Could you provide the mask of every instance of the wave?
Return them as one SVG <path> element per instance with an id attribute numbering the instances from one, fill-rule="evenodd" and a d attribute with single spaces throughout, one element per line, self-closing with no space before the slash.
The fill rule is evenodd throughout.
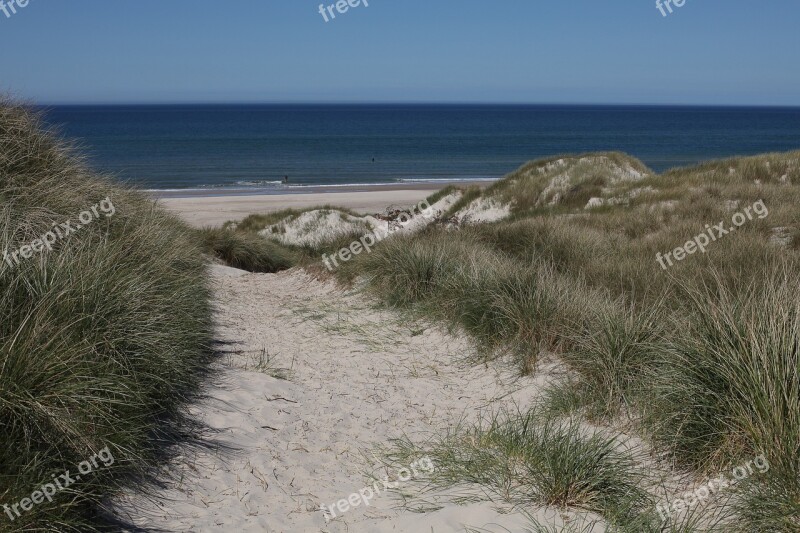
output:
<path id="1" fill-rule="evenodd" d="M 501 178 L 496 177 L 454 177 L 452 178 L 399 178 L 398 182 L 423 183 L 436 183 L 469 182 L 474 181 L 476 182 L 495 181 Z"/>
<path id="2" fill-rule="evenodd" d="M 401 184 L 439 184 L 465 182 L 486 182 L 495 181 L 499 178 L 489 177 L 463 176 L 461 177 L 437 178 L 394 178 L 389 181 L 338 183 L 315 182 L 311 183 L 285 183 L 281 180 L 241 180 L 230 183 L 220 184 L 204 184 L 181 188 L 154 188 L 142 189 L 146 192 L 183 192 L 202 191 L 212 189 L 233 191 L 237 190 L 250 191 L 264 189 L 271 191 L 290 190 L 368 187 L 389 187 Z"/>
<path id="3" fill-rule="evenodd" d="M 233 186 L 254 186 L 277 185 L 282 185 L 284 181 L 280 180 L 244 180 L 242 181 L 238 181 L 234 182 Z"/>

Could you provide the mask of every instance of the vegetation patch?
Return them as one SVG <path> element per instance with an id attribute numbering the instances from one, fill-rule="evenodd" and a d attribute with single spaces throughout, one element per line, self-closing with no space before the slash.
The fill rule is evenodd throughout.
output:
<path id="1" fill-rule="evenodd" d="M 654 523 L 653 500 L 639 486 L 642 476 L 633 457 L 620 450 L 616 440 L 582 425 L 574 420 L 549 418 L 532 411 L 525 414 L 510 416 L 498 416 L 487 423 L 471 427 L 456 427 L 440 438 L 420 446 L 407 441 L 398 442 L 388 455 L 390 462 L 399 464 L 421 454 L 430 457 L 437 469 L 426 479 L 429 491 L 455 489 L 463 500 L 478 500 L 498 497 L 509 503 L 521 506 L 533 504 L 569 509 L 581 509 L 601 516 L 611 523 L 620 526 L 629 526 Z"/>
<path id="2" fill-rule="evenodd" d="M 298 253 L 293 249 L 257 235 L 238 230 L 219 228 L 204 228 L 198 232 L 203 246 L 207 253 L 220 260 L 229 266 L 251 272 L 272 273 L 290 268 L 296 264 Z"/>
<path id="3" fill-rule="evenodd" d="M 30 497 L 37 489 L 62 474 L 97 456 L 113 456 L 113 464 L 102 465 L 54 496 L 11 520 L 5 512 L 0 517 L 2 531 L 93 531 L 108 523 L 107 499 L 123 485 L 144 478 L 158 466 L 165 442 L 192 430 L 182 417 L 182 407 L 199 391 L 211 352 L 211 314 L 206 264 L 194 232 L 172 216 L 155 207 L 150 199 L 91 173 L 74 153 L 41 127 L 40 119 L 28 109 L 5 102 L 0 103 L 0 244 L 3 250 L 17 249 L 107 197 L 117 209 L 113 217 L 101 218 L 62 238 L 52 249 L 25 259 L 12 269 L 5 261 L 0 264 L 0 502 L 9 506 Z"/>

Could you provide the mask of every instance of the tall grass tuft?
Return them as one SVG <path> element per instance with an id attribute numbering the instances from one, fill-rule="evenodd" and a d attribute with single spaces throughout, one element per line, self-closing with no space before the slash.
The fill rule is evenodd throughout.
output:
<path id="1" fill-rule="evenodd" d="M 104 503 L 121 485 L 149 472 L 155 465 L 165 440 L 181 430 L 181 406 L 196 393 L 211 352 L 211 316 L 204 260 L 195 233 L 141 195 L 92 174 L 71 149 L 44 130 L 36 113 L 5 101 L 0 104 L 0 245 L 9 252 L 33 241 L 59 223 L 76 220 L 79 214 L 107 196 L 116 208 L 113 217 L 102 217 L 58 241 L 52 251 L 45 251 L 12 266 L 3 260 L 0 270 L 0 504 L 13 505 L 69 469 L 74 475 L 77 465 L 107 446 L 114 457 L 113 465 L 97 469 L 56 496 L 53 502 L 44 501 L 12 522 L 4 512 L 0 517 L 2 531 L 90 531 L 101 527 L 108 513 Z"/>
<path id="2" fill-rule="evenodd" d="M 767 266 L 766 278 L 735 291 L 719 276 L 714 282 L 695 288 L 683 286 L 691 316 L 674 327 L 684 329 L 662 348 L 663 362 L 669 369 L 657 390 L 660 394 L 657 410 L 674 415 L 655 416 L 659 424 L 657 433 L 686 461 L 697 466 L 714 464 L 723 450 L 740 459 L 769 449 L 773 458 L 787 461 L 784 466 L 800 474 L 800 353 L 800 289 L 791 271 L 780 265 Z"/>
<path id="3" fill-rule="evenodd" d="M 657 367 L 652 380 L 654 394 L 645 418 L 653 435 L 681 461 L 702 470 L 718 469 L 763 453 L 771 466 L 766 479 L 752 480 L 744 486 L 737 508 L 744 520 L 743 531 L 796 531 L 800 524 L 800 358 L 800 289 L 793 271 L 784 263 L 765 265 L 765 279 L 734 290 L 721 278 L 697 288 L 685 287 L 685 294 L 692 311 L 680 334 L 663 348 L 663 365 Z"/>
<path id="4" fill-rule="evenodd" d="M 208 253 L 224 262 L 229 266 L 251 272 L 272 273 L 291 268 L 297 261 L 297 252 L 284 245 L 255 234 L 232 229 L 214 228 L 204 228 L 198 232 L 202 243 Z"/>
<path id="5" fill-rule="evenodd" d="M 598 306 L 584 327 L 572 334 L 571 348 L 560 356 L 579 378 L 566 384 L 575 392 L 580 392 L 581 407 L 586 407 L 592 419 L 610 420 L 631 409 L 640 395 L 644 393 L 641 389 L 641 376 L 652 367 L 657 356 L 656 351 L 663 337 L 660 324 L 664 317 L 657 306 L 642 312 L 634 307 L 624 308 L 609 301 L 606 305 Z"/>
<path id="6" fill-rule="evenodd" d="M 412 457 L 426 454 L 436 466 L 428 481 L 431 490 L 454 489 L 464 499 L 489 499 L 493 496 L 519 506 L 537 505 L 588 511 L 603 516 L 607 521 L 621 526 L 632 522 L 647 523 L 654 518 L 649 512 L 653 504 L 646 492 L 639 487 L 642 477 L 633 458 L 620 449 L 618 441 L 582 425 L 576 421 L 543 417 L 534 410 L 524 414 L 498 415 L 487 423 L 469 427 L 460 426 L 420 448 L 407 442 L 400 442 L 390 454 L 391 461 L 408 461 Z M 470 485 L 478 488 L 478 492 L 470 492 Z"/>

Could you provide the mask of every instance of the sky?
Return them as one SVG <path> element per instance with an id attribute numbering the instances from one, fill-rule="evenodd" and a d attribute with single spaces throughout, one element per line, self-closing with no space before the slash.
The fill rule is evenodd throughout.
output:
<path id="1" fill-rule="evenodd" d="M 374 0 L 324 21 L 318 0 L 31 0 L 8 18 L 0 10 L 0 91 L 40 104 L 83 103 L 391 102 L 641 104 L 800 105 L 800 3 L 796 0 L 687 0 L 664 17 L 653 0 Z"/>

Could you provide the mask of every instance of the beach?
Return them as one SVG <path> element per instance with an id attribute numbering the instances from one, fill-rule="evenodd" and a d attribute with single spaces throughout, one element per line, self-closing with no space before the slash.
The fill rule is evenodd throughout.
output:
<path id="1" fill-rule="evenodd" d="M 219 226 L 225 222 L 233 220 L 238 221 L 251 214 L 263 214 L 290 208 L 297 209 L 304 209 L 316 206 L 331 205 L 346 208 L 361 214 L 381 213 L 389 207 L 408 208 L 446 185 L 431 183 L 424 183 L 411 186 L 396 185 L 388 186 L 368 186 L 335 188 L 309 187 L 307 191 L 282 194 L 250 194 L 239 192 L 229 192 L 215 191 L 212 196 L 205 192 L 169 192 L 151 191 L 150 194 L 156 198 L 159 205 L 174 213 L 194 227 Z M 455 186 L 476 185 L 484 187 L 491 182 L 452 182 Z"/>

